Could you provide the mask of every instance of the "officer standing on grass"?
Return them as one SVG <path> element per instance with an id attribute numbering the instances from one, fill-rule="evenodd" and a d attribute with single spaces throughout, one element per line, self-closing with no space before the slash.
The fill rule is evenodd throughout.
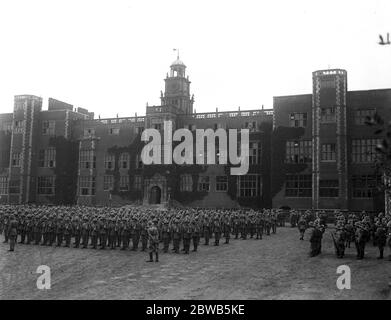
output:
<path id="1" fill-rule="evenodd" d="M 158 262 L 158 256 L 159 236 L 159 232 L 157 226 L 157 219 L 153 219 L 155 220 L 149 222 L 148 225 L 147 230 L 149 245 L 149 250 L 150 248 L 149 254 L 150 260 L 146 262 L 153 262 L 153 255 L 155 252 L 155 262 Z"/>

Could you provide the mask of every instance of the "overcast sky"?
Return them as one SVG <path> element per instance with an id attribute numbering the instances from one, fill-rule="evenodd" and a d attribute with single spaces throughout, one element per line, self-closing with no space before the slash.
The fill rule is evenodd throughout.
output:
<path id="1" fill-rule="evenodd" d="M 378 35 L 391 31 L 391 0 L 349 1 L 336 0 L 318 1 L 302 1 L 276 0 L 271 1 L 155 0 L 46 0 L 0 0 L 0 112 L 12 112 L 13 96 L 19 94 L 35 94 L 46 100 L 51 97 L 88 109 L 103 117 L 129 116 L 145 114 L 145 105 L 159 105 L 160 90 L 164 90 L 164 78 L 176 56 L 172 48 L 180 48 L 180 58 L 186 63 L 197 112 L 223 110 L 260 108 L 262 104 L 267 108 L 272 107 L 272 96 L 311 93 L 312 71 L 328 68 L 342 68 L 348 70 L 348 85 L 350 90 L 358 90 L 391 87 L 391 46 L 378 46 Z"/>

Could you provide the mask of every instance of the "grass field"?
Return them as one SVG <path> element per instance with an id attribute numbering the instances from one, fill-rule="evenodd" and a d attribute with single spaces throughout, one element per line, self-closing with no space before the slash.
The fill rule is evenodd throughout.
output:
<path id="1" fill-rule="evenodd" d="M 99 250 L 49 247 L 32 245 L 17 245 L 15 253 L 8 252 L 8 245 L 0 243 L 0 299 L 7 299 L 390 299 L 391 263 L 388 259 L 377 260 L 377 249 L 368 243 L 365 260 L 356 260 L 354 246 L 348 250 L 345 259 L 336 259 L 329 231 L 324 234 L 322 254 L 314 258 L 308 258 L 309 246 L 308 240 L 300 242 L 297 228 L 278 228 L 276 235 L 264 236 L 264 240 L 233 240 L 228 244 L 221 243 L 219 247 L 200 245 L 199 252 L 187 254 L 160 253 L 160 263 L 147 263 L 147 253 L 115 250 Z M 337 275 L 337 267 L 343 264 L 351 267 L 351 290 L 338 290 L 336 285 Z M 48 265 L 51 269 L 51 290 L 37 290 L 36 281 L 39 276 L 36 272 L 38 265 Z M 387 247 L 386 251 L 387 259 L 389 252 Z"/>

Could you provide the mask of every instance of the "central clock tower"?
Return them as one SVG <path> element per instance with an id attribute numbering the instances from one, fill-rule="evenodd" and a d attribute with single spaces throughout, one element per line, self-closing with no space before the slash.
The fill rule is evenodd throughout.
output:
<path id="1" fill-rule="evenodd" d="M 170 74 L 166 76 L 165 83 L 165 92 L 161 94 L 161 106 L 173 106 L 178 109 L 178 112 L 185 114 L 193 114 L 193 108 L 194 98 L 190 96 L 190 83 L 188 76 L 186 78 L 186 67 L 184 63 L 180 60 L 178 55 L 176 60 L 171 64 L 170 69 Z"/>

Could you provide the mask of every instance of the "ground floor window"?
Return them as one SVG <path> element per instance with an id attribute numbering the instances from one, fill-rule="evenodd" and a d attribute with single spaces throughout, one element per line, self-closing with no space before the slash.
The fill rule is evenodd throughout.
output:
<path id="1" fill-rule="evenodd" d="M 382 182 L 381 176 L 377 175 L 353 175 L 352 178 L 352 197 L 355 198 L 372 198 L 376 192 L 378 187 L 381 186 Z"/>
<path id="2" fill-rule="evenodd" d="M 8 177 L 0 177 L 0 195 L 4 195 L 8 194 Z"/>
<path id="3" fill-rule="evenodd" d="M 129 189 L 129 176 L 121 176 L 120 179 L 120 191 L 128 191 Z"/>
<path id="4" fill-rule="evenodd" d="M 136 175 L 134 178 L 134 186 L 135 190 L 141 190 L 142 188 L 142 177 L 140 175 Z"/>
<path id="5" fill-rule="evenodd" d="M 338 197 L 339 195 L 339 181 L 337 180 L 320 180 L 319 185 L 319 196 L 322 197 Z"/>
<path id="6" fill-rule="evenodd" d="M 256 174 L 248 174 L 250 175 L 246 175 L 238 176 L 238 196 L 241 197 L 256 197 L 261 195 L 261 176 Z"/>
<path id="7" fill-rule="evenodd" d="M 10 180 L 9 183 L 9 194 L 19 194 L 20 192 L 20 180 Z"/>
<path id="8" fill-rule="evenodd" d="M 180 191 L 189 191 L 189 192 L 193 191 L 193 180 L 191 175 L 190 174 L 180 175 Z"/>
<path id="9" fill-rule="evenodd" d="M 287 174 L 286 176 L 285 195 L 287 197 L 312 197 L 312 175 Z"/>
<path id="10" fill-rule="evenodd" d="M 209 192 L 210 188 L 210 181 L 209 176 L 201 176 L 199 177 L 198 186 L 198 190 L 201 191 L 205 191 Z"/>
<path id="11" fill-rule="evenodd" d="M 227 176 L 216 176 L 216 191 L 227 191 L 228 189 L 228 180 Z"/>
<path id="12" fill-rule="evenodd" d="M 80 195 L 95 195 L 95 177 L 91 176 L 80 176 L 79 179 L 79 183 Z"/>
<path id="13" fill-rule="evenodd" d="M 114 179 L 113 175 L 106 175 L 104 176 L 104 180 L 103 187 L 104 191 L 109 191 L 113 190 L 113 185 Z"/>
<path id="14" fill-rule="evenodd" d="M 53 176 L 39 176 L 37 180 L 37 194 L 42 195 L 54 195 L 55 193 L 55 177 Z"/>

